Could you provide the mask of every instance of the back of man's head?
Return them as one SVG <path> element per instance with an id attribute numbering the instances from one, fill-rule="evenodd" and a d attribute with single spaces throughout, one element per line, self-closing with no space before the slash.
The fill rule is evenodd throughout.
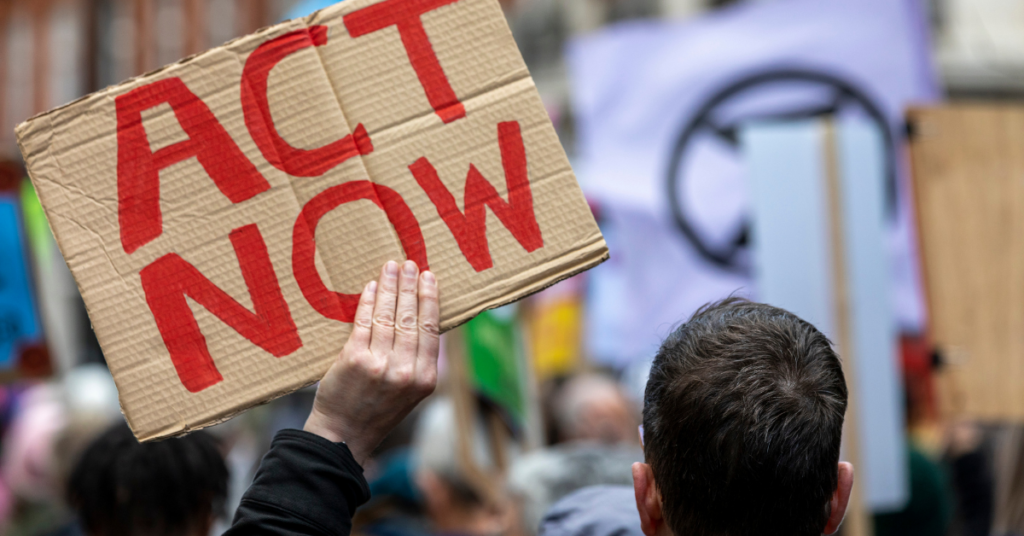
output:
<path id="1" fill-rule="evenodd" d="M 85 532 L 91 536 L 182 536 L 207 533 L 215 516 L 221 513 L 227 490 L 228 472 L 215 438 L 206 432 L 199 431 L 184 437 L 140 444 L 126 425 L 121 423 L 107 430 L 87 447 L 72 471 L 68 486 L 68 500 L 78 513 Z"/>
<path id="2" fill-rule="evenodd" d="M 645 455 L 660 494 L 665 521 L 676 536 L 818 536 L 829 521 L 830 500 L 837 487 L 837 472 L 842 426 L 847 403 L 847 389 L 839 360 L 827 338 L 811 325 L 785 310 L 733 298 L 703 307 L 665 341 L 655 358 L 646 390 L 643 416 Z"/>

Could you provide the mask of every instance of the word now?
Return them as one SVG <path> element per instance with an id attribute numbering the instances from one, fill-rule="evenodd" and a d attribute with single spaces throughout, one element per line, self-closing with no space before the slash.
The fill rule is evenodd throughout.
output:
<path id="1" fill-rule="evenodd" d="M 163 228 L 160 200 L 160 171 L 179 162 L 195 157 L 222 194 L 237 205 L 271 188 L 267 180 L 241 150 L 208 107 L 178 78 L 169 78 L 141 86 L 116 98 L 118 215 L 122 247 L 129 255 L 161 235 Z M 251 342 L 276 357 L 288 356 L 303 345 L 272 265 L 263 236 L 254 223 L 234 229 L 229 235 L 254 308 L 252 312 L 218 287 L 177 253 L 166 253 L 141 270 L 141 282 L 147 302 L 183 386 L 193 393 L 223 381 L 185 297 L 194 300 Z M 488 207 L 528 253 L 543 247 L 543 239 L 535 216 L 519 122 L 499 122 L 497 135 L 508 193 L 507 203 L 474 165 L 470 164 L 464 188 L 464 207 L 462 211 L 426 156 L 407 166 L 414 179 L 428 196 L 470 265 L 479 273 L 493 266 L 486 236 L 486 211 Z M 268 76 L 275 65 L 294 52 L 328 43 L 327 26 L 314 26 L 289 33 L 263 43 L 247 58 L 239 85 L 246 128 L 267 162 L 293 177 L 317 177 L 350 158 L 371 153 L 374 147 L 364 126 L 358 124 L 352 134 L 318 149 L 295 148 L 281 137 L 274 124 L 267 95 Z M 367 199 L 383 211 L 396 231 L 407 257 L 424 269 L 429 268 L 426 248 L 419 223 L 399 192 L 364 179 L 330 187 L 306 202 L 293 226 L 292 271 L 306 301 L 325 318 L 352 323 L 359 295 L 332 291 L 324 284 L 315 267 L 315 229 L 325 214 L 349 202 Z M 388 0 L 346 15 L 343 20 L 353 38 L 396 25 L 407 55 L 433 109 L 445 124 L 466 116 L 465 108 L 455 95 L 425 33 L 420 15 L 457 0 Z M 152 151 L 142 121 L 143 111 L 168 104 L 188 139 Z"/>

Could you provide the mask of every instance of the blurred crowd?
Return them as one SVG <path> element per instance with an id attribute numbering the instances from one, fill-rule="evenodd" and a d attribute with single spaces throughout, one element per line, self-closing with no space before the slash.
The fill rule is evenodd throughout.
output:
<path id="1" fill-rule="evenodd" d="M 373 499 L 356 514 L 353 533 L 371 536 L 459 535 L 464 536 L 534 536 L 543 523 L 545 533 L 567 536 L 641 534 L 631 500 L 607 508 L 624 510 L 622 523 L 589 527 L 560 523 L 556 502 L 589 485 L 631 485 L 630 464 L 644 459 L 638 433 L 639 411 L 636 395 L 613 374 L 593 368 L 550 379 L 540 386 L 541 443 L 537 444 L 493 402 L 453 385 L 450 377 L 442 378 L 439 390 L 403 422 L 376 451 L 364 468 Z M 17 384 L 3 388 L 2 470 L 0 474 L 0 521 L 4 535 L 121 534 L 115 528 L 133 525 L 138 517 L 167 534 L 218 534 L 225 529 L 276 430 L 301 427 L 311 405 L 313 392 L 307 389 L 257 408 L 229 422 L 176 439 L 139 445 L 119 415 L 114 385 L 102 365 L 80 366 L 57 380 Z M 1022 428 L 957 422 L 939 425 L 922 421 L 913 402 L 908 404 L 912 439 L 908 451 L 911 484 L 910 499 L 902 510 L 874 515 L 875 535 L 1021 535 L 1024 504 L 1024 470 L 1018 461 L 1022 454 Z M 995 474 L 996 467 L 1015 467 L 1012 474 Z"/>

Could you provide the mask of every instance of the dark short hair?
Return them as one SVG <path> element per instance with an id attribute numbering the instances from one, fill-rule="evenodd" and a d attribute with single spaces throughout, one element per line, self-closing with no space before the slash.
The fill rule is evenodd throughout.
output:
<path id="1" fill-rule="evenodd" d="M 703 307 L 665 340 L 654 361 L 646 389 L 643 415 L 645 456 L 663 500 L 663 509 L 668 525 L 677 536 L 820 536 L 828 519 L 830 499 L 837 486 L 837 472 L 842 428 L 848 395 L 841 364 L 828 339 L 811 324 L 782 309 L 737 298 L 732 298 Z"/>
<path id="2" fill-rule="evenodd" d="M 86 533 L 113 536 L 151 535 L 156 536 L 176 536 L 190 533 L 222 513 L 227 490 L 228 471 L 216 440 L 211 434 L 199 431 L 184 437 L 139 444 L 126 424 L 120 423 L 107 430 L 87 447 L 72 470 L 68 485 L 68 501 L 77 512 Z"/>

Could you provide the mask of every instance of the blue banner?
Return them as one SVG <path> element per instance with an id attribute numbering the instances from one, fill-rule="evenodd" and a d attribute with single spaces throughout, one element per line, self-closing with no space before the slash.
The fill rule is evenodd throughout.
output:
<path id="1" fill-rule="evenodd" d="M 20 350 L 23 346 L 39 342 L 42 335 L 30 283 L 26 253 L 27 249 L 17 201 L 14 197 L 0 196 L 0 278 L 0 371 L 12 370 L 18 367 Z"/>

